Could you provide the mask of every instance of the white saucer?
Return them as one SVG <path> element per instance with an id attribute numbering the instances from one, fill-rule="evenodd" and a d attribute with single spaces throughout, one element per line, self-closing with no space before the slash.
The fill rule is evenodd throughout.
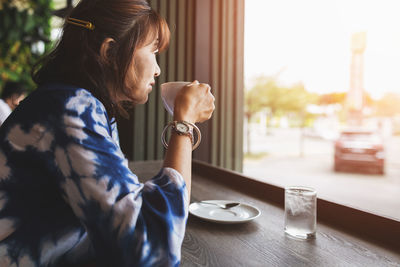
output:
<path id="1" fill-rule="evenodd" d="M 229 224 L 242 223 L 250 221 L 258 217 L 261 213 L 256 207 L 246 204 L 242 203 L 238 206 L 228 209 L 223 209 L 215 205 L 197 202 L 195 202 L 189 205 L 189 210 L 190 214 L 205 220 L 213 222 L 225 224 Z M 208 200 L 206 201 L 219 204 L 223 204 L 237 201 L 221 200 Z"/>

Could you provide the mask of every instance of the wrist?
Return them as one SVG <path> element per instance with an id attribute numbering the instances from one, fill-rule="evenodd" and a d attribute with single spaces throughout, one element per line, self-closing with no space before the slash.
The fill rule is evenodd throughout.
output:
<path id="1" fill-rule="evenodd" d="M 172 121 L 165 127 L 162 133 L 161 140 L 165 148 L 169 148 L 166 140 L 165 139 L 165 135 L 168 128 L 171 127 L 173 132 L 179 135 L 184 135 L 190 138 L 191 143 L 193 148 L 192 147 L 193 150 L 197 148 L 200 143 L 201 139 L 201 133 L 198 127 L 193 123 L 192 123 L 185 121 Z M 193 130 L 196 132 L 197 136 L 197 142 L 195 143 L 194 141 Z"/>
<path id="2" fill-rule="evenodd" d="M 189 123 L 186 121 L 173 121 L 172 123 L 172 127 L 173 131 L 179 135 L 183 135 L 189 137 L 191 141 L 192 146 L 194 145 L 193 128 L 194 127 L 193 124 Z"/>

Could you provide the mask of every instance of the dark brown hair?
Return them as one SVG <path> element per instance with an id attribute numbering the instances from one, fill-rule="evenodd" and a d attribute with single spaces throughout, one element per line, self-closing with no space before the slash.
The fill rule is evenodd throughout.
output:
<path id="1" fill-rule="evenodd" d="M 22 95 L 26 93 L 27 90 L 23 84 L 19 82 L 15 82 L 9 81 L 4 85 L 4 87 L 1 93 L 1 98 L 5 100 L 10 98 L 15 97 L 17 98 Z"/>
<path id="2" fill-rule="evenodd" d="M 36 64 L 33 70 L 33 80 L 39 85 L 48 82 L 60 82 L 69 83 L 87 89 L 103 103 L 110 117 L 117 115 L 127 116 L 123 102 L 117 99 L 129 99 L 128 102 L 132 104 L 136 103 L 132 93 L 125 85 L 125 77 L 132 60 L 135 50 L 143 46 L 151 39 L 158 38 L 158 48 L 161 52 L 168 46 L 170 34 L 166 21 L 162 18 L 143 0 L 82 0 L 72 11 L 68 17 L 91 22 L 96 26 L 93 30 L 67 23 L 64 24 L 62 37 L 53 51 Z M 101 45 L 106 38 L 112 38 L 116 42 L 111 42 L 105 58 L 100 52 Z"/>

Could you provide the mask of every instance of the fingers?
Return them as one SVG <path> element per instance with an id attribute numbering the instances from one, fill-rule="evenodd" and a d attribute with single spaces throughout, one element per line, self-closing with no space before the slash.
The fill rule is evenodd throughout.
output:
<path id="1" fill-rule="evenodd" d="M 205 89 L 206 93 L 206 94 L 201 96 L 202 101 L 198 102 L 199 103 L 203 103 L 199 106 L 201 106 L 200 111 L 198 114 L 197 122 L 201 123 L 208 120 L 212 117 L 213 112 L 215 109 L 215 98 L 211 92 L 209 87 L 208 85 L 206 86 L 201 86 L 203 87 L 198 89 Z"/>
<path id="2" fill-rule="evenodd" d="M 187 85 L 187 86 L 198 85 L 199 84 L 198 80 L 194 80 L 194 81 Z"/>
<path id="3" fill-rule="evenodd" d="M 211 93 L 211 86 L 209 84 L 205 84 L 206 88 L 207 86 L 206 93 Z"/>
<path id="4" fill-rule="evenodd" d="M 208 120 L 212 117 L 213 112 L 215 109 L 215 97 L 210 93 L 212 92 L 208 91 L 210 95 L 208 101 L 209 101 L 208 105 L 209 109 L 206 111 L 204 115 L 205 119 L 205 120 L 203 121 Z"/>
<path id="5" fill-rule="evenodd" d="M 194 81 L 187 86 L 199 85 L 198 86 L 198 87 L 205 88 L 206 92 L 207 91 L 211 90 L 211 86 L 209 84 L 205 83 L 200 83 L 196 80 Z"/>
<path id="6" fill-rule="evenodd" d="M 211 118 L 212 114 L 215 109 L 215 98 L 211 91 L 211 85 L 204 83 L 199 83 L 196 79 L 194 81 L 186 85 L 184 90 L 181 90 L 178 94 L 176 101 L 174 113 L 177 113 L 177 117 L 182 118 L 188 118 L 185 120 L 189 120 L 195 122 L 203 122 Z"/>
<path id="7" fill-rule="evenodd" d="M 199 121 L 197 122 L 201 122 L 199 123 L 209 120 L 211 118 L 214 110 L 214 108 L 213 108 L 211 109 L 210 109 L 206 111 L 204 111 L 200 117 Z"/>

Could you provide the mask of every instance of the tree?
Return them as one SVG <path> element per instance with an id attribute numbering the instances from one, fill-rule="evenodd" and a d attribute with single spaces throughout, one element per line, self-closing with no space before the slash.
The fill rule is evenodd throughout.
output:
<path id="1" fill-rule="evenodd" d="M 332 93 L 324 94 L 319 96 L 318 104 L 321 105 L 340 104 L 344 104 L 346 100 L 347 94 L 346 92 L 341 92 L 339 93 Z"/>
<path id="2" fill-rule="evenodd" d="M 280 114 L 293 114 L 299 118 L 303 126 L 306 118 L 306 108 L 308 104 L 317 102 L 319 96 L 309 93 L 301 83 L 288 87 L 279 86 L 277 80 L 276 76 L 270 77 L 261 76 L 256 79 L 253 87 L 245 93 L 245 115 L 248 122 L 250 122 L 253 116 L 257 113 L 263 110 L 268 110 L 267 129 L 267 133 L 271 127 L 272 118 Z M 250 153 L 250 126 L 247 129 L 247 141 L 248 153 Z"/>
<path id="3" fill-rule="evenodd" d="M 45 51 L 50 48 L 49 40 L 51 27 L 50 24 L 50 19 L 52 15 L 52 1 L 48 0 L 12 0 L 6 1 L 0 0 L 0 88 L 7 80 L 15 81 L 19 81 L 25 84 L 27 88 L 33 88 L 33 82 L 30 75 L 32 65 L 40 58 L 42 52 L 39 48 L 42 44 Z"/>
<path id="4" fill-rule="evenodd" d="M 254 101 L 257 105 L 258 109 L 257 111 L 264 109 L 268 111 L 267 116 L 268 114 L 267 125 L 267 130 L 271 129 L 270 128 L 270 123 L 275 115 L 284 108 L 285 102 L 285 88 L 278 86 L 276 78 L 272 77 L 259 77 L 256 81 L 255 86 L 250 90 L 253 91 L 254 97 L 253 96 Z"/>
<path id="5" fill-rule="evenodd" d="M 244 113 L 247 121 L 247 134 L 246 132 L 247 140 L 247 153 L 249 154 L 251 153 L 250 148 L 250 122 L 253 116 L 257 113 L 262 110 L 263 106 L 261 99 L 262 91 L 260 87 L 254 86 L 256 87 L 253 87 L 249 90 L 245 92 L 245 109 Z"/>
<path id="6" fill-rule="evenodd" d="M 246 119 L 248 123 L 247 131 L 246 136 L 247 134 L 247 153 L 251 154 L 250 147 L 250 122 L 253 116 L 264 109 L 270 107 L 269 99 L 274 98 L 273 93 L 277 86 L 274 78 L 261 76 L 256 79 L 255 84 L 251 89 L 245 92 L 245 113 Z"/>
<path id="7" fill-rule="evenodd" d="M 376 101 L 375 108 L 376 112 L 375 110 L 376 115 L 381 116 L 393 116 L 397 114 L 400 114 L 400 96 L 399 94 L 391 93 L 386 93 L 380 100 Z"/>

